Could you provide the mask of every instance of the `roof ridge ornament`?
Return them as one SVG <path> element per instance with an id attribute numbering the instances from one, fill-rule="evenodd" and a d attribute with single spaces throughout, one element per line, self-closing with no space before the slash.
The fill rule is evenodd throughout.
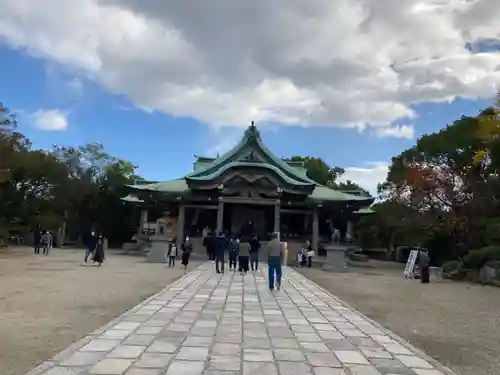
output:
<path id="1" fill-rule="evenodd" d="M 245 132 L 247 136 L 260 137 L 260 133 L 254 121 L 251 121 L 251 123 L 247 130 Z"/>

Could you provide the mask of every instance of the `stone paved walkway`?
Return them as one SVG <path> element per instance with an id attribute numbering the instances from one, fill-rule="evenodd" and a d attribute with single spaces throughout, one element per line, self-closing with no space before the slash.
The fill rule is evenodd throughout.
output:
<path id="1" fill-rule="evenodd" d="M 31 375 L 81 375 L 85 374 L 116 375 L 279 375 L 439 375 L 450 374 L 446 369 L 437 370 L 430 360 L 419 354 L 388 332 L 382 329 L 298 273 L 288 268 L 282 291 L 270 293 L 264 276 L 265 270 L 244 276 L 228 272 L 222 277 L 214 272 L 212 263 L 206 263 L 156 295 L 145 301 L 29 373 Z"/>

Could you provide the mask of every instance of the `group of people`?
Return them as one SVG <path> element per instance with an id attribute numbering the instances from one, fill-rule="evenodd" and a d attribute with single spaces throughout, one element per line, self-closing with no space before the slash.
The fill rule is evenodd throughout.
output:
<path id="1" fill-rule="evenodd" d="M 85 254 L 84 261 L 81 266 L 87 265 L 90 258 L 92 260 L 94 265 L 101 266 L 103 263 L 105 258 L 104 247 L 104 238 L 102 235 L 98 235 L 92 231 L 88 235 L 84 237 L 85 250 Z"/>
<path id="2" fill-rule="evenodd" d="M 236 237 L 229 237 L 226 233 L 222 232 L 216 235 L 212 232 L 207 232 L 203 239 L 203 245 L 206 249 L 208 259 L 215 262 L 217 273 L 224 273 L 225 253 L 228 253 L 229 261 L 229 270 L 233 272 L 237 270 L 243 275 L 250 271 L 257 271 L 259 266 L 259 253 L 261 244 L 256 234 L 249 237 L 243 236 L 241 239 Z"/>
<path id="3" fill-rule="evenodd" d="M 46 255 L 48 256 L 53 245 L 53 238 L 51 233 L 47 230 L 36 230 L 34 233 L 34 253 L 38 255 L 42 250 L 42 255 Z"/>
<path id="4" fill-rule="evenodd" d="M 259 253 L 261 250 L 261 243 L 255 234 L 249 237 L 243 236 L 241 238 L 231 238 L 222 231 L 216 235 L 212 233 L 208 233 L 203 240 L 203 245 L 205 246 L 209 260 L 214 261 L 216 270 L 219 274 L 224 273 L 225 258 L 225 254 L 228 253 L 229 261 L 229 270 L 235 272 L 237 269 L 241 275 L 246 275 L 250 270 L 253 272 L 259 270 Z M 284 244 L 280 242 L 278 233 L 273 233 L 266 247 L 269 275 L 269 290 L 280 289 L 282 277 L 282 267 L 285 255 L 285 249 Z"/>
<path id="5" fill-rule="evenodd" d="M 169 244 L 166 251 L 165 256 L 165 262 L 168 263 L 168 268 L 175 267 L 175 261 L 179 253 L 177 244 L 177 240 L 175 237 Z M 182 253 L 181 262 L 186 271 L 189 261 L 193 248 L 193 246 L 189 237 L 190 236 L 186 236 L 186 237 L 181 245 L 180 249 Z"/>
<path id="6" fill-rule="evenodd" d="M 299 251 L 297 255 L 297 261 L 296 263 L 297 267 L 306 267 L 306 264 L 310 269 L 312 266 L 312 261 L 313 257 L 315 254 L 310 241 L 306 241 L 303 247 Z"/>

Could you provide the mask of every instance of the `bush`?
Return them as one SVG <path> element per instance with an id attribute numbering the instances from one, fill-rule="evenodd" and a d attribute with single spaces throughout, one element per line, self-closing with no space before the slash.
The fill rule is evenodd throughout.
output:
<path id="1" fill-rule="evenodd" d="M 456 260 L 446 262 L 442 265 L 443 273 L 446 275 L 450 275 L 458 273 L 463 267 L 463 265 L 461 261 L 457 260 Z"/>
<path id="2" fill-rule="evenodd" d="M 491 245 L 478 250 L 474 250 L 467 254 L 464 258 L 464 264 L 465 268 L 471 269 L 475 269 L 477 270 L 481 268 L 486 262 L 496 260 L 500 260 L 500 246 L 495 245 Z"/>

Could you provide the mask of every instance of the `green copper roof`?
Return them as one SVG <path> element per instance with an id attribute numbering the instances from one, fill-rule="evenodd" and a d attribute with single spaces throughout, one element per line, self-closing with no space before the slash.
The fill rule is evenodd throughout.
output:
<path id="1" fill-rule="evenodd" d="M 217 158 L 198 157 L 193 172 L 181 179 L 147 184 L 129 185 L 130 188 L 137 190 L 174 194 L 182 194 L 190 192 L 188 181 L 209 181 L 216 178 L 229 169 L 234 168 L 264 168 L 272 171 L 288 184 L 300 187 L 309 187 L 314 189 L 308 198 L 318 203 L 335 201 L 356 202 L 367 206 L 373 203 L 374 198 L 354 195 L 328 188 L 318 184 L 307 176 L 303 162 L 298 162 L 283 160 L 272 153 L 263 143 L 256 127 L 252 124 L 245 132 L 244 136 L 240 142 L 228 152 Z M 248 150 L 251 155 L 254 151 L 261 157 L 265 157 L 265 162 L 257 158 L 240 159 Z"/>
<path id="2" fill-rule="evenodd" d="M 189 191 L 186 181 L 182 177 L 182 179 L 171 180 L 169 181 L 159 182 L 151 184 L 137 185 L 126 185 L 133 189 L 138 190 L 156 192 L 177 194 L 181 194 Z"/>
<path id="3" fill-rule="evenodd" d="M 375 211 L 369 207 L 364 207 L 358 210 L 353 212 L 355 214 L 363 215 L 368 214 L 372 214 L 376 212 L 377 211 Z"/>
<path id="4" fill-rule="evenodd" d="M 144 203 L 144 200 L 142 200 L 133 195 L 130 194 L 125 197 L 121 198 L 121 200 L 131 203 Z"/>
<path id="5" fill-rule="evenodd" d="M 209 164 L 205 167 L 191 173 L 186 176 L 186 180 L 206 180 L 209 175 L 217 176 L 216 171 L 229 163 L 237 161 L 237 159 L 240 154 L 247 146 L 258 152 L 260 152 L 268 158 L 271 162 L 270 164 L 279 169 L 290 178 L 289 182 L 293 184 L 313 186 L 317 184 L 312 180 L 288 164 L 283 160 L 272 153 L 262 142 L 258 129 L 252 124 L 245 132 L 244 136 L 238 144 L 230 150 Z"/>
<path id="6" fill-rule="evenodd" d="M 325 202 L 340 201 L 349 202 L 357 202 L 369 205 L 373 202 L 374 198 L 355 196 L 321 186 L 317 185 L 312 193 L 308 198 L 318 203 Z M 189 187 L 184 179 L 176 179 L 178 180 L 173 180 L 146 185 L 127 185 L 131 188 L 137 190 L 148 191 L 162 193 L 178 194 L 181 195 L 190 191 Z"/>
<path id="7" fill-rule="evenodd" d="M 232 162 L 225 164 L 219 168 L 214 170 L 211 174 L 203 175 L 199 177 L 195 176 L 190 178 L 193 180 L 207 180 L 209 181 L 220 176 L 226 171 L 233 168 L 257 168 L 266 169 L 270 170 L 274 172 L 287 183 L 294 185 L 311 186 L 311 183 L 307 182 L 298 181 L 290 177 L 286 174 L 279 168 L 270 164 L 267 164 L 255 162 L 240 162 Z"/>

